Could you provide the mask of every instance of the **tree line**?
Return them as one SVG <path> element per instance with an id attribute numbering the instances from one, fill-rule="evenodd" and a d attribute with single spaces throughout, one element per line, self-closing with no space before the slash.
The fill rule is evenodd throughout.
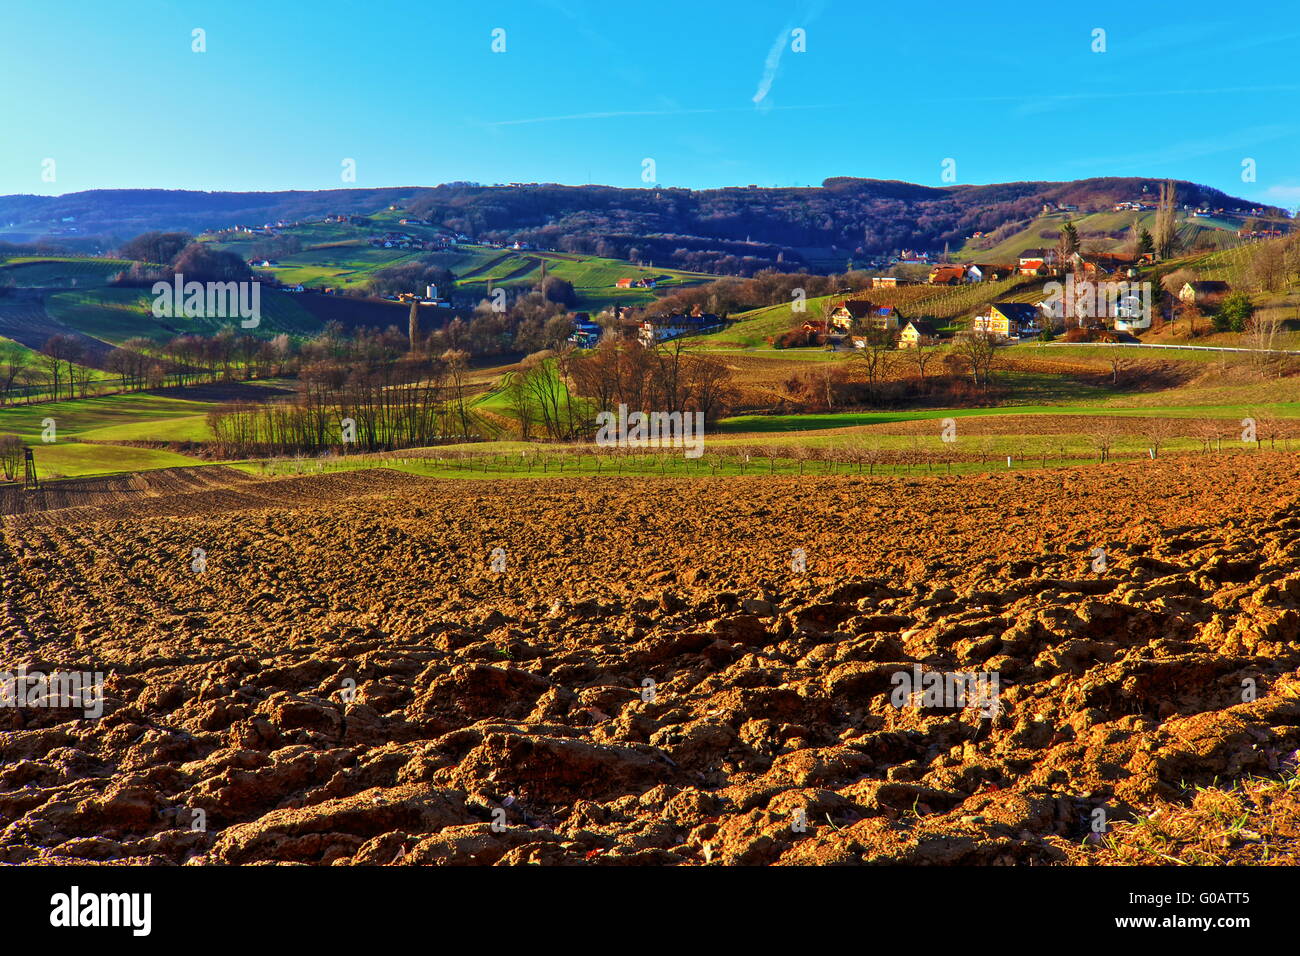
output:
<path id="1" fill-rule="evenodd" d="M 227 404 L 209 413 L 207 420 L 219 451 L 227 455 L 258 456 L 312 452 L 333 448 L 344 451 L 373 452 L 475 439 L 475 423 L 467 408 L 466 354 L 452 351 L 439 356 L 407 355 L 399 358 L 353 351 L 349 356 L 319 359 L 301 368 L 294 397 L 281 401 Z"/>
<path id="2" fill-rule="evenodd" d="M 702 412 L 707 426 L 727 413 L 736 396 L 729 367 L 720 360 L 691 352 L 682 339 L 650 345 L 628 336 L 606 335 L 595 349 L 584 352 L 571 348 L 535 353 L 524 360 L 506 378 L 505 393 L 523 439 L 538 437 L 560 441 L 588 437 L 596 431 L 596 415 L 601 412 L 616 412 L 621 404 L 631 412 Z"/>

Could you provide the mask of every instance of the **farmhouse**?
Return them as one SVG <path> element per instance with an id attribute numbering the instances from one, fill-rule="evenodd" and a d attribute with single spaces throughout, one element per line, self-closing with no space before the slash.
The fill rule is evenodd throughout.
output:
<path id="1" fill-rule="evenodd" d="M 698 334 L 715 331 L 726 326 L 726 321 L 714 314 L 695 311 L 691 315 L 682 314 L 653 316 L 643 321 L 637 335 L 643 344 L 649 345 L 690 334 Z"/>
<path id="2" fill-rule="evenodd" d="M 1040 269 L 1046 269 L 1055 258 L 1055 254 L 1041 249 L 1025 249 L 1018 258 L 1018 270 L 1021 275 L 1037 275 Z"/>
<path id="3" fill-rule="evenodd" d="M 914 280 L 892 276 L 876 276 L 871 279 L 872 288 L 892 288 L 916 284 Z"/>
<path id="4" fill-rule="evenodd" d="M 829 315 L 829 323 L 831 327 L 844 331 L 848 331 L 857 323 L 867 321 L 876 307 L 872 303 L 866 300 L 842 300 Z"/>
<path id="5" fill-rule="evenodd" d="M 900 349 L 917 347 L 932 344 L 938 339 L 938 332 L 929 321 L 922 320 L 910 320 L 901 332 L 898 345 Z"/>
<path id="6" fill-rule="evenodd" d="M 932 269 L 929 274 L 929 283 L 935 285 L 948 285 L 952 286 L 961 284 L 967 281 L 980 281 L 978 280 L 968 280 L 966 266 L 938 266 Z"/>
<path id="7" fill-rule="evenodd" d="M 969 266 L 967 270 L 970 281 L 980 282 L 985 281 L 993 281 L 1005 279 L 1015 274 L 1017 270 L 1015 266 L 1003 264 L 976 263 Z"/>
<path id="8" fill-rule="evenodd" d="M 871 328 L 876 330 L 897 331 L 899 327 L 900 317 L 897 308 L 883 306 L 876 309 L 875 314 L 869 317 L 869 324 Z"/>
<path id="9" fill-rule="evenodd" d="M 1187 303 L 1201 304 L 1212 301 L 1227 294 L 1230 290 L 1228 283 L 1221 281 L 1196 281 L 1184 283 L 1177 296 L 1182 302 Z"/>
<path id="10" fill-rule="evenodd" d="M 1038 306 L 1027 303 L 995 303 L 990 306 L 989 314 L 977 316 L 973 319 L 971 329 L 975 332 L 985 332 L 998 337 L 1013 340 L 1039 333 L 1040 310 Z"/>
<path id="11" fill-rule="evenodd" d="M 1071 256 L 1070 265 L 1075 271 L 1091 277 L 1102 277 L 1112 275 L 1133 273 L 1139 263 L 1153 259 L 1151 254 L 1136 256 L 1117 253 L 1076 253 Z"/>
<path id="12" fill-rule="evenodd" d="M 616 288 L 629 289 L 635 288 L 642 289 L 654 289 L 657 285 L 657 279 L 652 277 L 630 278 L 625 277 L 616 280 Z"/>
<path id="13" fill-rule="evenodd" d="M 603 331 L 601 326 L 587 318 L 577 318 L 574 324 L 574 331 L 568 340 L 579 348 L 592 348 L 598 343 Z"/>
<path id="14" fill-rule="evenodd" d="M 890 331 L 897 330 L 899 326 L 899 317 L 896 308 L 878 306 L 866 299 L 845 299 L 829 315 L 830 328 L 840 331 L 848 331 L 854 327 Z"/>

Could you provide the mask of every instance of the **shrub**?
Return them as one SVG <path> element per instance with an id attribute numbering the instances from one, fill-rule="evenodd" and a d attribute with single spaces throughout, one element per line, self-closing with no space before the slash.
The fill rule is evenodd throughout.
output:
<path id="1" fill-rule="evenodd" d="M 773 347 L 778 349 L 814 346 L 822 344 L 823 338 L 820 334 L 812 330 L 800 329 L 793 329 L 778 337 L 773 343 Z"/>
<path id="2" fill-rule="evenodd" d="M 1213 316 L 1213 322 L 1216 331 L 1224 331 L 1243 332 L 1247 327 L 1254 312 L 1254 307 L 1248 294 L 1240 291 L 1235 291 L 1226 296 Z"/>

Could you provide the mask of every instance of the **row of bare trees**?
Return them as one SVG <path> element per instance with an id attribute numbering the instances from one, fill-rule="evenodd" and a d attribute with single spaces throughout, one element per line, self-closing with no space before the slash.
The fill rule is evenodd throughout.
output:
<path id="1" fill-rule="evenodd" d="M 133 391 L 168 386 L 289 376 L 314 363 L 331 362 L 374 364 L 395 361 L 409 353 L 408 339 L 394 327 L 382 330 L 361 327 L 349 336 L 338 322 L 330 323 L 310 340 L 298 341 L 283 333 L 265 340 L 227 327 L 211 335 L 183 334 L 161 342 L 143 337 L 129 338 L 98 361 L 79 337 L 63 334 L 52 336 L 37 353 L 16 343 L 0 342 L 0 404 L 14 404 L 21 400 L 60 400 L 111 390 Z M 110 382 L 94 377 L 95 364 L 117 377 Z"/>
<path id="2" fill-rule="evenodd" d="M 14 342 L 0 343 L 0 405 L 16 404 L 21 400 L 58 400 L 62 398 L 84 397 L 90 392 L 93 382 L 93 369 L 86 364 L 87 355 L 80 339 L 72 335 L 58 334 L 49 338 L 39 352 L 33 352 Z"/>
<path id="3" fill-rule="evenodd" d="M 431 445 L 445 441 L 473 439 L 473 420 L 466 407 L 465 353 L 450 352 L 438 357 L 404 356 L 396 359 L 374 356 L 367 360 L 321 359 L 301 368 L 295 397 L 284 401 L 230 404 L 208 413 L 208 422 L 218 446 L 227 454 L 252 455 L 292 454 L 332 448 L 370 452 Z"/>

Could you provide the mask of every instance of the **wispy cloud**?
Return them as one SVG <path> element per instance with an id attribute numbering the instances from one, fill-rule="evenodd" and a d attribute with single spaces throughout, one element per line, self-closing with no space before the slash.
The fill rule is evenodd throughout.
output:
<path id="1" fill-rule="evenodd" d="M 950 96 L 916 99 L 911 102 L 952 104 L 969 103 L 1020 103 L 1027 107 L 1037 104 L 1060 104 L 1094 100 L 1169 97 L 1192 97 L 1216 95 L 1243 95 L 1300 92 L 1300 84 L 1284 85 L 1227 87 L 1191 89 L 1147 90 L 1050 94 L 982 96 Z M 639 117 L 676 116 L 749 112 L 748 108 L 674 108 L 598 111 L 547 116 L 485 121 L 483 126 L 498 127 L 570 121 L 579 121 Z M 847 109 L 851 104 L 841 103 L 777 106 L 765 103 L 764 110 L 789 111 Z"/>
<path id="2" fill-rule="evenodd" d="M 1300 205 L 1300 184 L 1285 183 L 1287 184 L 1275 184 L 1263 190 L 1263 195 L 1277 204 L 1287 206 Z"/>
<path id="3" fill-rule="evenodd" d="M 1057 94 L 1007 95 L 968 97 L 957 96 L 916 100 L 920 102 L 974 103 L 979 102 L 1074 102 L 1090 100 L 1167 97 L 1171 96 L 1184 97 L 1219 95 L 1245 95 L 1300 91 L 1300 84 L 1280 84 L 1278 85 L 1226 87 L 1191 89 L 1187 88 L 1160 90 L 1089 91 Z"/>
<path id="4" fill-rule="evenodd" d="M 1227 153 L 1236 153 L 1239 158 L 1245 156 L 1244 150 L 1293 135 L 1293 127 L 1278 125 L 1269 125 L 1233 131 L 1223 131 L 1212 138 L 1191 139 L 1143 152 L 1128 151 L 1108 156 L 1081 157 L 1063 162 L 1064 166 L 1076 168 L 1098 168 L 1115 171 L 1167 166 L 1199 158 Z"/>
<path id="5" fill-rule="evenodd" d="M 695 115 L 751 112 L 748 108 L 730 107 L 728 108 L 695 108 L 605 111 L 488 121 L 482 124 L 489 127 L 500 127 L 574 121 L 584 121 L 627 118 Z M 769 108 L 784 111 L 821 110 L 837 108 L 832 105 L 799 105 Z"/>
<path id="6" fill-rule="evenodd" d="M 771 109 L 767 98 L 780 71 L 783 54 L 790 44 L 793 30 L 799 27 L 804 28 L 819 17 L 825 5 L 823 0 L 815 0 L 810 4 L 805 4 L 797 20 L 787 23 L 777 35 L 765 58 L 763 68 L 756 91 L 752 99 L 753 103 L 761 109 Z"/>
<path id="7" fill-rule="evenodd" d="M 1288 46 L 1300 37 L 1295 31 L 1269 30 L 1243 30 L 1240 22 L 1235 20 L 1213 21 L 1188 19 L 1178 23 L 1163 18 L 1154 29 L 1129 35 L 1112 29 L 1109 36 L 1112 55 L 1147 58 L 1172 52 L 1178 54 L 1204 47 L 1213 49 L 1216 58 L 1222 59 L 1228 53 L 1276 45 Z"/>
<path id="8" fill-rule="evenodd" d="M 1270 95 L 1300 91 L 1300 86 L 1292 84 L 1282 85 L 1225 87 L 1194 89 L 1099 91 L 1057 94 L 1035 94 L 1031 97 L 984 98 L 989 101 L 1000 99 L 1019 102 L 1013 109 L 1013 115 L 1021 117 L 1029 117 L 1065 108 L 1071 109 L 1090 101 L 1167 98 L 1172 97 L 1190 100 L 1197 97 L 1224 96 L 1251 96 Z"/>
<path id="9" fill-rule="evenodd" d="M 777 35 L 774 42 L 767 55 L 757 89 L 752 99 L 755 104 L 763 104 L 774 83 L 780 67 L 780 62 L 788 41 L 792 28 L 785 28 Z"/>

